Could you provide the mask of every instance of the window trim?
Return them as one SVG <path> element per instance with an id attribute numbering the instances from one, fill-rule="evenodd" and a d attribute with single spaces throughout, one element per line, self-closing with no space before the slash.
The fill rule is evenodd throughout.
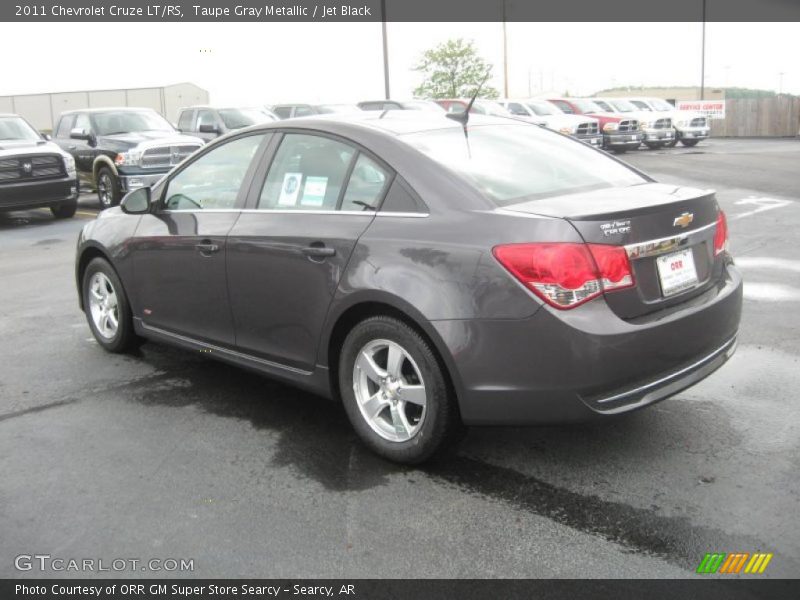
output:
<path id="1" fill-rule="evenodd" d="M 321 130 L 287 127 L 273 129 L 275 134 L 273 141 L 266 150 L 253 176 L 243 210 L 258 212 L 262 214 L 277 214 L 281 212 L 311 214 L 323 214 L 334 213 L 338 214 L 375 215 L 379 214 L 392 183 L 397 176 L 397 172 L 385 161 L 357 142 L 340 135 Z M 325 138 L 347 145 L 355 150 L 337 201 L 337 211 L 326 211 L 282 209 L 259 209 L 258 204 L 262 190 L 279 148 L 285 137 L 290 134 L 294 134 L 314 136 Z M 354 211 L 344 211 L 338 210 L 343 200 L 356 160 L 362 153 L 375 162 L 387 172 L 387 182 L 382 191 L 380 199 L 374 210 Z"/>
<path id="2" fill-rule="evenodd" d="M 222 143 L 210 143 L 202 147 L 192 159 L 176 168 L 161 180 L 158 184 L 154 200 L 151 205 L 151 213 L 156 214 L 189 213 L 196 212 L 200 213 L 241 211 L 244 206 L 251 186 L 254 173 L 262 160 L 266 150 L 275 136 L 273 130 L 261 130 L 241 134 L 230 137 L 226 137 Z M 235 202 L 233 208 L 219 209 L 196 209 L 176 211 L 165 207 L 166 194 L 172 180 L 207 154 L 220 147 L 244 138 L 253 136 L 264 136 L 259 144 L 249 166 L 246 171 Z"/>

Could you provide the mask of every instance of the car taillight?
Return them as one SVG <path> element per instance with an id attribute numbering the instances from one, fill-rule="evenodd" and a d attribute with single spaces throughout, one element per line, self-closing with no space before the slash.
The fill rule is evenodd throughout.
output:
<path id="1" fill-rule="evenodd" d="M 714 238 L 714 255 L 717 256 L 728 249 L 728 234 L 727 221 L 724 212 L 720 210 L 718 216 Z"/>
<path id="2" fill-rule="evenodd" d="M 494 256 L 512 275 L 546 302 L 559 309 L 571 309 L 608 291 L 634 286 L 634 278 L 626 252 L 623 247 L 597 244 L 569 243 L 527 243 L 496 246 L 493 250 Z"/>

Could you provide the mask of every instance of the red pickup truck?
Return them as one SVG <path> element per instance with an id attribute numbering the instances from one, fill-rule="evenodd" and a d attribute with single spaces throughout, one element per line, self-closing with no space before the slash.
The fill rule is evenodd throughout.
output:
<path id="1" fill-rule="evenodd" d="M 599 120 L 603 138 L 603 147 L 617 153 L 621 153 L 638 148 L 643 141 L 644 135 L 638 120 L 607 112 L 590 99 L 576 98 L 550 98 L 549 101 L 567 114 L 587 115 Z"/>

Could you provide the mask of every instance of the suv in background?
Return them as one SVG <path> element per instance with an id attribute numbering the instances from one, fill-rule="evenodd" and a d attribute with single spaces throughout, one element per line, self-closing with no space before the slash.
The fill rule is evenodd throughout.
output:
<path id="1" fill-rule="evenodd" d="M 378 100 L 374 101 L 365 101 L 359 102 L 357 106 L 362 110 L 371 111 L 398 110 L 422 110 L 436 112 L 445 112 L 444 108 L 435 102 L 430 100 L 412 100 L 406 101 L 384 100 Z"/>
<path id="2" fill-rule="evenodd" d="M 567 114 L 580 115 L 587 115 L 598 119 L 603 136 L 603 147 L 617 153 L 623 153 L 629 150 L 634 150 L 639 147 L 643 139 L 644 135 L 640 128 L 639 120 L 634 118 L 625 118 L 620 115 L 605 111 L 591 99 L 571 98 L 552 98 L 547 100 Z"/>
<path id="3" fill-rule="evenodd" d="M 62 113 L 54 131 L 54 141 L 74 158 L 79 178 L 96 190 L 102 209 L 119 204 L 123 194 L 131 190 L 153 185 L 175 166 L 204 144 L 201 139 L 180 134 L 167 120 L 154 110 L 146 108 L 99 108 L 70 111 Z"/>
<path id="4" fill-rule="evenodd" d="M 48 207 L 56 218 L 69 218 L 75 215 L 78 202 L 78 186 L 74 158 L 37 131 L 23 118 L 14 114 L 0 114 L 0 211 L 25 210 L 33 208 Z"/>
<path id="5" fill-rule="evenodd" d="M 624 117 L 636 118 L 640 120 L 644 136 L 643 142 L 649 149 L 658 149 L 675 142 L 676 137 L 671 117 L 667 115 L 657 115 L 649 110 L 644 110 L 623 98 L 591 98 L 595 103 L 608 112 L 619 114 Z"/>
<path id="6" fill-rule="evenodd" d="M 349 104 L 281 104 L 267 107 L 280 119 L 284 119 L 326 114 L 357 112 L 361 110 L 358 106 Z"/>
<path id="7" fill-rule="evenodd" d="M 546 127 L 566 135 L 572 136 L 593 146 L 602 147 L 603 143 L 603 137 L 599 128 L 599 122 L 597 118 L 580 115 L 567 115 L 551 103 L 544 100 L 530 99 L 526 100 L 504 100 L 500 102 L 512 115 Z"/>
<path id="8" fill-rule="evenodd" d="M 265 108 L 257 107 L 238 107 L 218 108 L 207 106 L 196 106 L 180 109 L 178 117 L 178 131 L 196 136 L 207 142 L 232 131 L 257 124 L 280 120 L 275 114 Z"/>
<path id="9" fill-rule="evenodd" d="M 701 140 L 706 139 L 710 136 L 710 126 L 707 117 L 701 113 L 692 111 L 680 111 L 664 99 L 652 98 L 628 98 L 629 101 L 642 110 L 650 110 L 658 114 L 670 117 L 677 136 L 669 146 L 674 146 L 679 139 L 684 146 L 691 147 L 697 145 Z"/>

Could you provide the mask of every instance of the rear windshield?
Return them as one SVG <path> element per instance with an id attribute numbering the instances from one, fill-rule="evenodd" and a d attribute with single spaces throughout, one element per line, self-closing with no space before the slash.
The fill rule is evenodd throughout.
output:
<path id="1" fill-rule="evenodd" d="M 220 109 L 219 114 L 227 129 L 238 129 L 261 123 L 273 121 L 274 119 L 268 114 L 257 108 L 233 108 L 229 109 Z"/>
<path id="2" fill-rule="evenodd" d="M 403 139 L 436 161 L 462 175 L 498 206 L 502 207 L 521 202 L 606 188 L 636 185 L 647 182 L 644 178 L 620 163 L 578 141 L 567 138 L 533 125 L 515 124 L 504 125 L 478 125 L 468 127 L 468 140 L 460 127 L 404 135 Z"/>

